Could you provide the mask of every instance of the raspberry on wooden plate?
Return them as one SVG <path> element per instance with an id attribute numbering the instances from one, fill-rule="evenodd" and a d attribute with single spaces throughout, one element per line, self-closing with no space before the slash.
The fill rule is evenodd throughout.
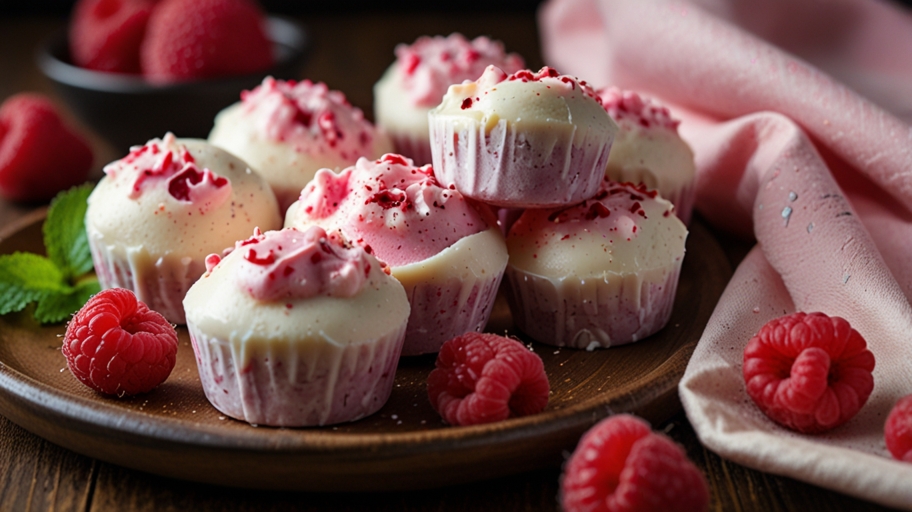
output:
<path id="1" fill-rule="evenodd" d="M 874 355 L 867 349 L 865 339 L 843 319 L 822 314 L 800 312 L 770 320 L 750 341 L 744 351 L 743 373 L 748 394 L 762 411 L 776 423 L 801 433 L 817 433 L 837 427 L 852 418 L 866 402 L 873 389 Z"/>
<path id="2" fill-rule="evenodd" d="M 645 421 L 627 414 L 619 414 L 603 420 L 590 429 L 582 438 L 565 466 L 561 484 L 561 504 L 564 512 L 602 511 L 607 512 L 633 512 L 666 511 L 695 512 L 707 510 L 710 498 L 707 484 L 701 472 L 687 457 L 683 449 L 666 436 L 653 432 Z"/>
<path id="3" fill-rule="evenodd" d="M 494 334 L 470 332 L 452 339 L 444 343 L 438 355 L 435 368 L 428 377 L 428 394 L 432 405 L 449 424 L 456 425 L 468 425 L 500 421 L 512 416 L 523 416 L 541 412 L 547 405 L 550 388 L 541 359 L 519 341 Z"/>
<path id="4" fill-rule="evenodd" d="M 61 191 L 83 182 L 87 179 L 93 159 L 92 151 L 85 139 L 65 125 L 53 103 L 44 96 L 34 93 L 21 93 L 8 98 L 0 107 L 0 195 L 7 199 L 15 201 L 39 201 L 48 200 Z"/>
<path id="5" fill-rule="evenodd" d="M 124 396 L 147 392 L 166 380 L 175 365 L 178 342 L 176 330 L 161 314 L 151 310 L 130 291 L 122 288 L 111 288 L 101 292 L 90 299 L 68 324 L 62 348 L 69 369 L 76 378 L 93 389 L 104 394 Z"/>

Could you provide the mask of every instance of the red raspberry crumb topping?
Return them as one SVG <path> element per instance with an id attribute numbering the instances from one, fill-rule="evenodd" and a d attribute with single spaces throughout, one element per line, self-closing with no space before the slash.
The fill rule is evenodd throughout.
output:
<path id="1" fill-rule="evenodd" d="M 884 434 L 886 445 L 893 457 L 899 460 L 912 463 L 912 394 L 902 398 L 895 404 L 888 417 L 885 425 Z"/>
<path id="2" fill-rule="evenodd" d="M 639 94 L 633 91 L 621 90 L 614 87 L 599 89 L 598 94 L 605 109 L 612 118 L 619 123 L 627 121 L 644 128 L 660 127 L 676 132 L 680 121 L 672 117 L 668 108 L 658 105 L 651 100 L 642 98 Z"/>
<path id="3" fill-rule="evenodd" d="M 48 200 L 60 191 L 81 183 L 87 179 L 93 160 L 92 150 L 84 138 L 65 125 L 53 103 L 42 95 L 31 93 L 21 93 L 8 98 L 0 107 L 0 196 L 15 201 L 37 201 Z"/>
<path id="4" fill-rule="evenodd" d="M 541 412 L 547 405 L 550 388 L 541 359 L 518 341 L 494 334 L 470 332 L 452 339 L 444 343 L 438 355 L 435 368 L 428 377 L 428 393 L 431 404 L 446 421 L 453 425 L 468 425 L 500 421 L 512 416 L 524 416 Z"/>
<path id="5" fill-rule="evenodd" d="M 68 324 L 62 349 L 70 371 L 81 382 L 101 393 L 122 396 L 147 392 L 166 380 L 175 365 L 178 343 L 177 334 L 173 326 L 159 313 L 151 310 L 128 289 L 112 288 L 101 292 L 90 299 Z"/>
<path id="6" fill-rule="evenodd" d="M 609 512 L 688 511 L 703 511 L 708 508 L 710 496 L 707 484 L 701 472 L 687 457 L 684 450 L 664 435 L 653 432 L 645 421 L 630 415 L 620 414 L 602 420 L 586 433 L 566 464 L 561 482 L 561 502 L 564 512 L 601 511 Z"/>
<path id="7" fill-rule="evenodd" d="M 802 433 L 818 433 L 839 426 L 853 417 L 867 401 L 874 384 L 872 373 L 875 365 L 874 355 L 867 349 L 865 339 L 843 319 L 822 314 L 800 312 L 770 320 L 749 342 L 744 353 L 743 373 L 748 394 L 762 411 L 775 422 Z"/>
<path id="8" fill-rule="evenodd" d="M 144 75 L 153 81 L 171 82 L 259 72 L 269 68 L 274 60 L 272 45 L 266 36 L 264 16 L 256 3 L 250 0 L 164 0 L 156 6 L 149 20 L 146 35 L 141 47 L 141 64 Z"/>
<path id="9" fill-rule="evenodd" d="M 155 4 L 153 0 L 80 0 L 75 4 L 69 33 L 70 53 L 75 65 L 101 71 L 139 74 L 140 70 L 140 46 L 146 31 L 146 25 Z"/>

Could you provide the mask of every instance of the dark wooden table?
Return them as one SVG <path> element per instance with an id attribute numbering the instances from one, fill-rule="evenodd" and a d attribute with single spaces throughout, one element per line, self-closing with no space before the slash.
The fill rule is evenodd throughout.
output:
<path id="1" fill-rule="evenodd" d="M 352 494 L 274 492 L 220 487 L 170 479 L 120 467 L 71 452 L 39 438 L 0 416 L 0 511 L 165 511 L 204 510 L 218 511 L 351 510 L 395 511 L 486 510 L 559 510 L 557 496 L 560 468 L 552 468 L 474 484 L 411 492 Z M 490 13 L 475 12 L 460 14 L 364 14 L 307 16 L 304 20 L 315 44 L 301 77 L 326 82 L 330 87 L 344 91 L 352 103 L 371 113 L 373 84 L 393 59 L 393 49 L 398 42 L 411 42 L 420 35 L 462 32 L 468 36 L 489 35 L 505 42 L 507 49 L 521 53 L 533 69 L 542 64 L 534 12 Z M 683 413 L 679 413 L 668 423 L 656 426 L 681 443 L 711 483 L 713 511 L 881 511 L 883 507 L 790 479 L 755 471 L 726 461 L 702 447 Z M 66 24 L 62 18 L 0 18 L 0 102 L 20 91 L 37 91 L 55 96 L 33 61 L 36 44 Z M 6 225 L 40 205 L 17 205 L 0 200 L 0 225 Z M 123 155 L 98 137 L 91 137 L 98 157 L 96 172 L 106 162 Z M 741 259 L 749 245 L 716 233 L 734 264 Z"/>

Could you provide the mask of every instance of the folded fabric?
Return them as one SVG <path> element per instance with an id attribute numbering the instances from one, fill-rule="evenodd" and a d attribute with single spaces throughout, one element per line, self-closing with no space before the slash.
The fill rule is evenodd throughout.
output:
<path id="1" fill-rule="evenodd" d="M 886 3 L 872 0 L 834 0 L 826 3 L 789 1 L 549 0 L 539 14 L 545 61 L 564 73 L 575 74 L 596 86 L 615 85 L 655 96 L 681 118 L 680 132 L 694 149 L 697 166 L 697 211 L 719 231 L 754 237 L 757 244 L 738 267 L 701 338 L 678 390 L 687 415 L 704 445 L 728 459 L 756 469 L 790 477 L 887 505 L 912 510 L 912 464 L 892 460 L 884 445 L 883 428 L 888 412 L 899 398 L 912 392 L 912 127 L 901 119 L 912 119 L 912 15 Z M 845 318 L 865 337 L 877 360 L 872 397 L 853 420 L 829 432 L 812 436 L 790 432 L 767 419 L 747 397 L 742 375 L 743 348 L 765 322 L 793 311 L 818 311 Z"/>

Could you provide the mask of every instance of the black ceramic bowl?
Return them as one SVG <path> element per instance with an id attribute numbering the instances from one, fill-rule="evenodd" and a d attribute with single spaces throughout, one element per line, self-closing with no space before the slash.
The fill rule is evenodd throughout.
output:
<path id="1" fill-rule="evenodd" d="M 180 137 L 192 137 L 205 138 L 211 129 L 215 115 L 224 108 L 238 101 L 242 90 L 251 89 L 260 83 L 265 76 L 296 80 L 306 56 L 309 42 L 306 31 L 296 22 L 283 18 L 270 16 L 267 21 L 268 35 L 276 49 L 276 64 L 268 70 L 254 74 L 163 85 L 150 83 L 137 76 L 93 71 L 75 66 L 71 63 L 66 33 L 61 31 L 39 48 L 37 57 L 39 66 L 43 72 L 53 83 L 57 92 L 86 124 L 114 145 L 116 150 L 126 153 L 130 146 L 143 144 L 149 139 L 162 136 L 169 131 Z"/>

